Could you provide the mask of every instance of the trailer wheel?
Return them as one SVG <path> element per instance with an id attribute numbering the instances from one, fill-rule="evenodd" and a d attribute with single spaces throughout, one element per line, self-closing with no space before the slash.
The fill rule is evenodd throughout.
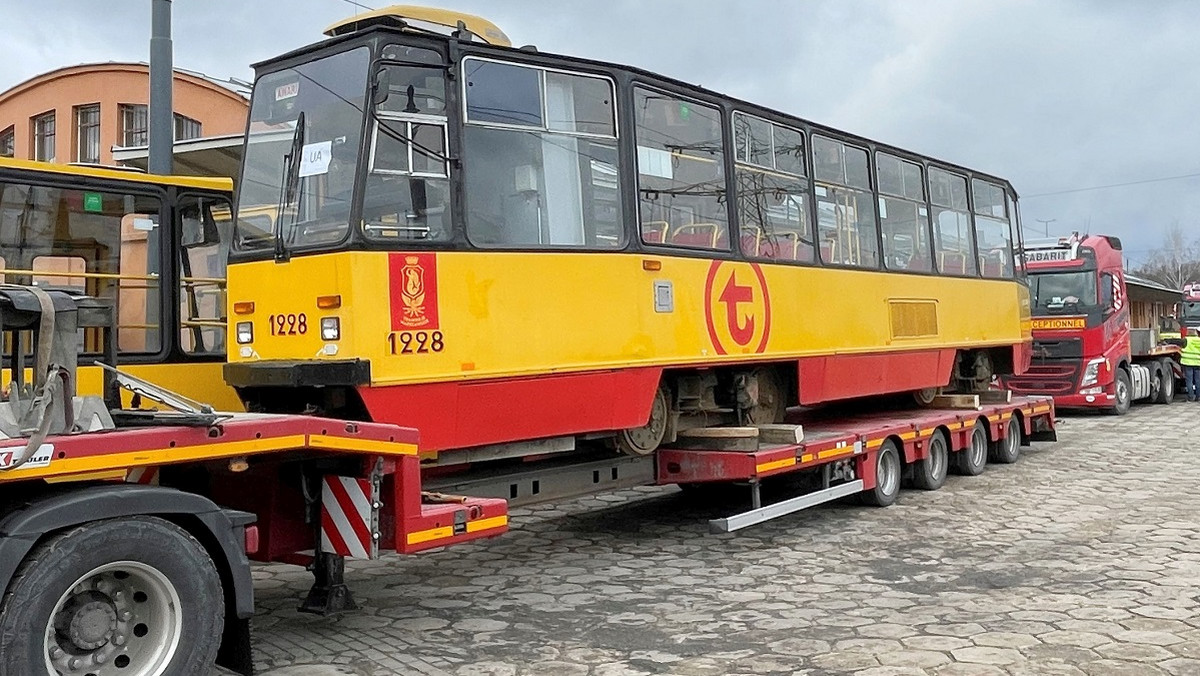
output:
<path id="1" fill-rule="evenodd" d="M 1106 410 L 1107 413 L 1118 416 L 1126 414 L 1129 410 L 1131 405 L 1131 385 L 1129 373 L 1124 368 L 1118 368 L 1116 372 L 1115 383 L 1115 400 L 1113 406 Z"/>
<path id="2" fill-rule="evenodd" d="M 949 464 L 949 445 L 945 433 L 937 429 L 929 441 L 928 456 L 914 465 L 913 485 L 922 490 L 937 490 L 944 485 L 947 475 Z"/>
<path id="3" fill-rule="evenodd" d="M 998 440 L 990 447 L 989 458 L 993 461 L 1003 464 L 1012 464 L 1018 460 L 1020 453 L 1020 445 L 1021 435 L 1019 421 L 1014 414 L 1009 420 L 1004 438 Z"/>
<path id="4" fill-rule="evenodd" d="M 1153 403 L 1160 404 L 1170 404 L 1174 398 L 1175 392 L 1175 385 L 1174 370 L 1170 359 L 1163 359 L 1158 368 L 1159 378 L 1159 386 Z"/>
<path id="5" fill-rule="evenodd" d="M 159 518 L 139 517 L 89 523 L 57 534 L 38 545 L 19 567 L 0 606 L 0 676 L 23 676 L 34 673 L 118 676 L 207 675 L 214 661 L 224 625 L 224 602 L 219 574 L 203 546 L 181 528 Z"/>
<path id="6" fill-rule="evenodd" d="M 876 454 L 875 469 L 875 488 L 862 493 L 864 502 L 870 505 L 884 507 L 892 505 L 898 497 L 901 481 L 902 465 L 899 452 L 894 442 L 889 439 L 882 444 Z"/>
<path id="7" fill-rule="evenodd" d="M 955 454 L 955 469 L 958 474 L 973 476 L 979 475 L 985 470 L 988 453 L 988 435 L 983 426 L 977 422 L 973 428 L 967 447 Z"/>

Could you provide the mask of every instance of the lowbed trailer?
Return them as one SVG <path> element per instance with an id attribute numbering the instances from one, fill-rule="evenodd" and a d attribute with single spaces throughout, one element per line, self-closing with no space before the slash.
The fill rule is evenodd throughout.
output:
<path id="1" fill-rule="evenodd" d="M 317 580 L 300 610 L 325 614 L 355 608 L 343 578 L 344 557 L 375 558 L 387 550 L 409 554 L 506 532 L 508 503 L 553 496 L 535 487 L 558 485 L 564 496 L 639 484 L 749 484 L 752 498 L 751 510 L 711 522 L 715 531 L 731 531 L 844 496 L 860 494 L 870 503 L 885 506 L 894 502 L 906 477 L 918 488 L 940 488 L 948 469 L 978 475 L 988 461 L 1015 462 L 1021 443 L 1054 437 L 1054 411 L 1050 398 L 1000 398 L 999 403 L 968 403 L 967 407 L 849 414 L 792 425 L 728 429 L 681 436 L 679 444 L 642 458 L 612 457 L 566 469 L 528 471 L 521 475 L 457 482 L 463 493 L 500 493 L 502 497 L 469 497 L 423 492 L 415 429 L 293 415 L 113 412 L 115 430 L 49 436 L 28 455 L 24 438 L 0 442 L 0 583 L 6 590 L 0 612 L 0 676 L 45 672 L 51 674 L 204 674 L 218 648 L 217 662 L 240 673 L 251 674 L 249 619 L 254 611 L 250 560 L 307 564 Z M 782 475 L 810 477 L 810 491 L 770 504 L 761 504 L 759 485 Z"/>

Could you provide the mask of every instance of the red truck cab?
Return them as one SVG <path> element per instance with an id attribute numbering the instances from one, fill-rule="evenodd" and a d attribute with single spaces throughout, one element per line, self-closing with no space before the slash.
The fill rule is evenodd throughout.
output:
<path id="1" fill-rule="evenodd" d="M 1023 375 L 1006 378 L 1004 385 L 1016 393 L 1052 395 L 1058 407 L 1087 407 L 1108 409 L 1118 414 L 1123 413 L 1140 392 L 1143 378 L 1150 379 L 1135 366 L 1131 355 L 1130 316 L 1123 272 L 1121 242 L 1113 236 L 1075 234 L 1070 237 L 1026 242 L 1024 253 L 1031 293 L 1032 315 L 1033 359 L 1031 366 Z"/>

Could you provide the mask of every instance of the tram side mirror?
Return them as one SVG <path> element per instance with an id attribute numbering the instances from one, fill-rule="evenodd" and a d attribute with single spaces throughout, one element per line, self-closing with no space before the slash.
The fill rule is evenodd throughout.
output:
<path id="1" fill-rule="evenodd" d="M 390 68 L 383 67 L 376 70 L 372 86 L 372 102 L 374 107 L 380 106 L 386 102 L 391 95 Z"/>

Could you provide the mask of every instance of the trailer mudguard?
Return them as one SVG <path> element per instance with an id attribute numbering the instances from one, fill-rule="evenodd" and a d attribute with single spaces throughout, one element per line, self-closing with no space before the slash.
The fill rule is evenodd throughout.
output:
<path id="1" fill-rule="evenodd" d="M 211 537 L 205 543 L 222 575 L 231 585 L 228 596 L 233 602 L 233 615 L 240 619 L 251 618 L 254 609 L 253 584 L 245 548 L 244 527 L 255 520 L 254 514 L 223 509 L 203 496 L 168 488 L 121 483 L 53 489 L 8 512 L 0 520 L 0 592 L 6 589 L 20 564 L 44 534 L 90 522 L 139 515 L 186 515 L 197 520 Z M 214 542 L 220 551 L 211 551 Z"/>

